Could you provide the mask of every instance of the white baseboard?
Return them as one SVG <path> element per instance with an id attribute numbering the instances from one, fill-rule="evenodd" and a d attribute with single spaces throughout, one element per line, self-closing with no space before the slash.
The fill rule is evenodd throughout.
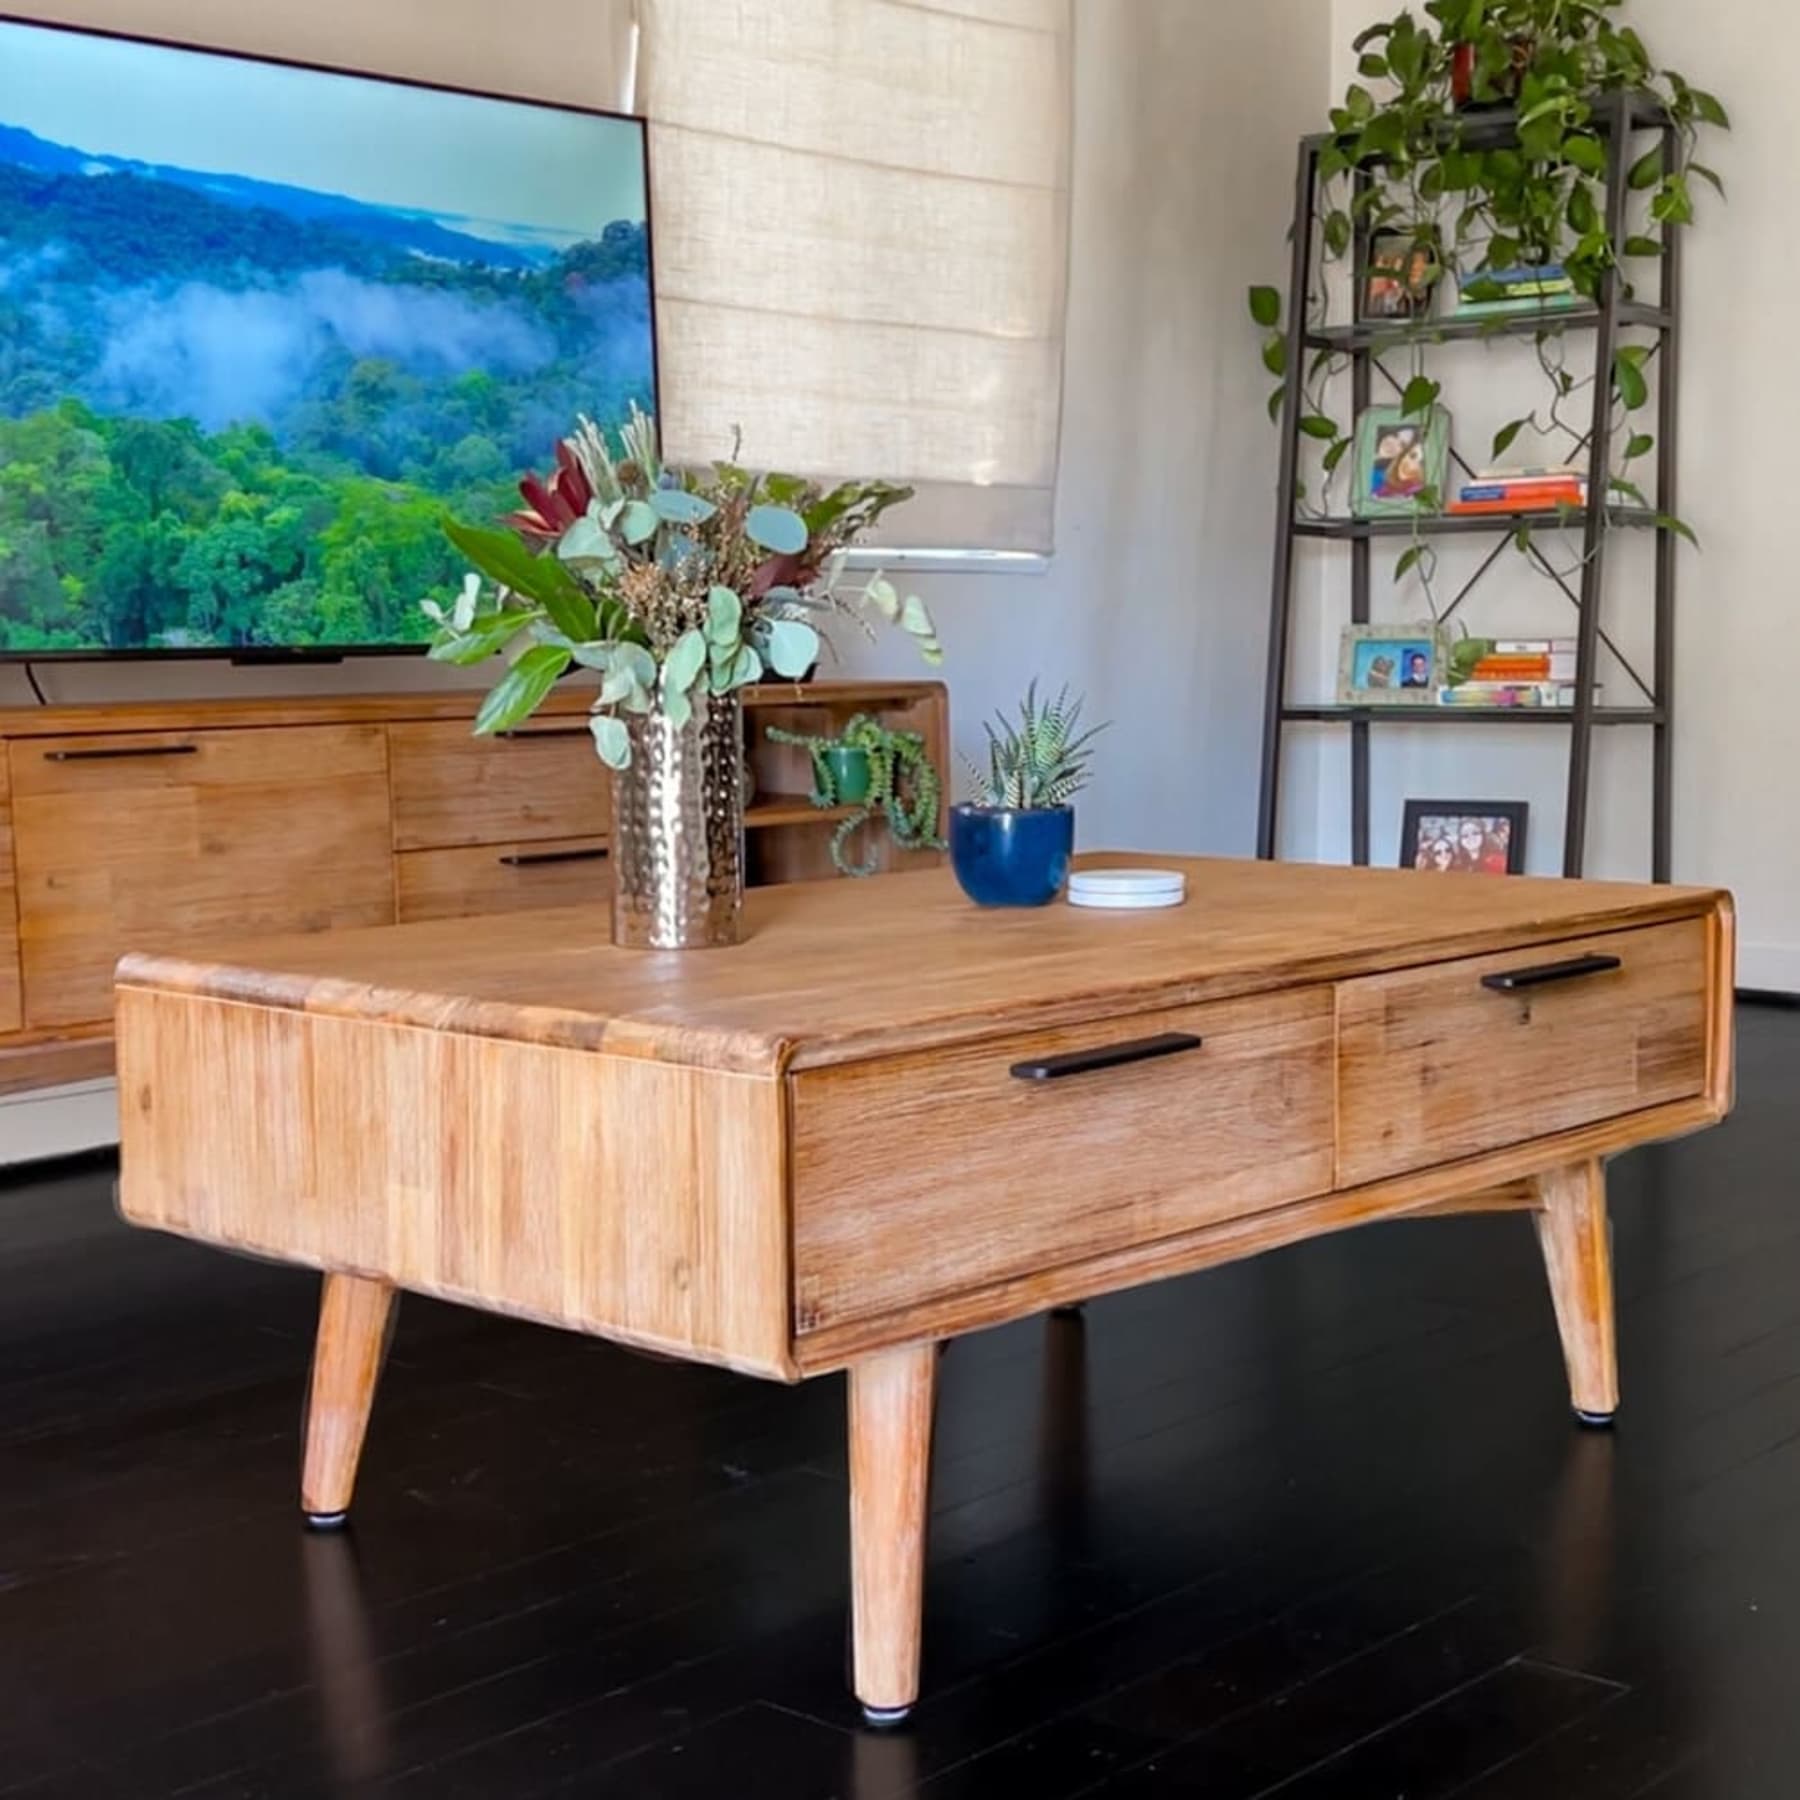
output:
<path id="1" fill-rule="evenodd" d="M 118 1139 L 117 1084 L 109 1078 L 0 1097 L 0 1167 L 70 1155 L 117 1144 Z"/>
<path id="2" fill-rule="evenodd" d="M 1800 946 L 1743 944 L 1739 946 L 1737 984 L 1742 988 L 1783 993 L 1800 994 Z"/>

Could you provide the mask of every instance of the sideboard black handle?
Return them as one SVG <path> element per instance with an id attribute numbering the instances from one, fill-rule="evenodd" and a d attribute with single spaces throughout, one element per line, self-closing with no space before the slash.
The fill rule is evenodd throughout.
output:
<path id="1" fill-rule="evenodd" d="M 73 750 L 50 751 L 46 755 L 46 760 L 56 762 L 74 762 L 189 755 L 198 753 L 198 746 L 193 744 L 174 744 L 170 745 L 139 745 Z"/>
<path id="2" fill-rule="evenodd" d="M 1488 975 L 1481 978 L 1481 986 L 1495 991 L 1511 992 L 1618 970 L 1622 967 L 1621 959 L 1615 956 L 1595 954 L 1560 962 Z"/>
<path id="3" fill-rule="evenodd" d="M 502 854 L 498 859 L 500 864 L 507 867 L 522 868 L 554 864 L 603 859 L 610 855 L 607 847 L 596 847 L 553 851 Z"/>
<path id="4" fill-rule="evenodd" d="M 494 734 L 497 739 L 512 741 L 543 739 L 588 737 L 591 729 L 586 724 L 532 729 L 515 729 L 503 730 Z"/>
<path id="5" fill-rule="evenodd" d="M 1203 1045 L 1202 1037 L 1185 1033 L 1165 1033 L 1157 1036 L 1017 1063 L 1011 1067 L 1010 1074 L 1020 1080 L 1042 1082 L 1094 1072 L 1198 1049 Z"/>

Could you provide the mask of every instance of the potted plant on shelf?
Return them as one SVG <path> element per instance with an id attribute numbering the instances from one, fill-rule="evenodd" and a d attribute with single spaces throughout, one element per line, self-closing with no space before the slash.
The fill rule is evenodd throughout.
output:
<path id="1" fill-rule="evenodd" d="M 1016 724 L 1003 714 L 987 727 L 988 757 L 986 766 L 968 763 L 977 798 L 951 809 L 950 847 L 956 879 L 970 899 L 983 906 L 1043 906 L 1057 897 L 1067 880 L 1073 851 L 1074 797 L 1090 780 L 1088 747 L 1105 725 L 1078 732 L 1083 699 L 1070 700 L 1066 686 L 1054 702 L 1039 707 L 1035 680 L 1022 703 Z"/>
<path id="2" fill-rule="evenodd" d="M 833 834 L 830 849 L 834 866 L 844 875 L 860 878 L 875 874 L 880 862 L 873 846 L 859 862 L 849 858 L 849 844 L 875 818 L 884 817 L 896 846 L 904 850 L 942 850 L 945 843 L 936 835 L 942 783 L 920 733 L 890 730 L 868 714 L 857 714 L 836 737 L 815 736 L 769 727 L 765 734 L 770 741 L 807 750 L 812 764 L 813 784 L 809 799 L 817 809 L 851 808 Z"/>
<path id="3" fill-rule="evenodd" d="M 476 733 L 505 731 L 536 711 L 565 672 L 585 666 L 602 677 L 590 716 L 596 751 L 613 771 L 613 941 L 660 949 L 735 942 L 741 933 L 743 878 L 743 689 L 766 674 L 797 679 L 814 664 L 830 619 L 882 617 L 912 636 L 928 664 L 943 659 L 928 611 L 878 574 L 858 586 L 844 579 L 845 548 L 912 489 L 876 480 L 832 486 L 720 462 L 702 473 L 663 466 L 653 423 L 635 407 L 615 453 L 602 431 L 586 418 L 558 448 L 555 472 L 520 483 L 527 504 L 498 530 L 446 522 L 446 532 L 476 568 L 452 611 L 425 603 L 438 628 L 430 655 L 468 666 L 505 652 L 511 660 L 477 713 Z"/>

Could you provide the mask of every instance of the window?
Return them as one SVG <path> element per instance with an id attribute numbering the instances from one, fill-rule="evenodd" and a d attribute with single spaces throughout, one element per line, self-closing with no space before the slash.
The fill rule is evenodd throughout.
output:
<path id="1" fill-rule="evenodd" d="M 920 498 L 891 516 L 893 543 L 1029 552 L 1050 549 L 1060 412 L 1070 149 L 1069 0 L 638 0 L 637 105 L 650 119 L 663 439 L 672 460 L 724 457 L 740 425 L 746 462 L 824 477 L 879 474 L 915 484 Z"/>

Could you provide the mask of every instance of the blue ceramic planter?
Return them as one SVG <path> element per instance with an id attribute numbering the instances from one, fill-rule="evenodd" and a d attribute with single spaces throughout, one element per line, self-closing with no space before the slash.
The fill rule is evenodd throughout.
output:
<path id="1" fill-rule="evenodd" d="M 1070 806 L 1032 810 L 1005 810 L 965 804 L 951 808 L 950 844 L 954 873 L 967 896 L 981 906 L 1034 907 L 1048 904 L 1064 889 L 1072 859 L 1074 811 Z"/>

